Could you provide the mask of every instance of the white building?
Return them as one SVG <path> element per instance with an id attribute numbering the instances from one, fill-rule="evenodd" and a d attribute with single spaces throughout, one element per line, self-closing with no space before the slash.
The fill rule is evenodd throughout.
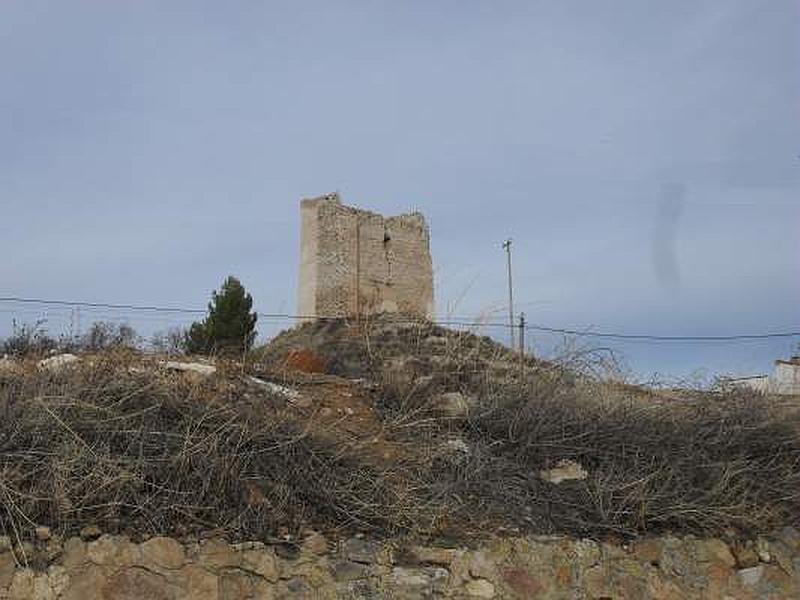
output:
<path id="1" fill-rule="evenodd" d="M 796 356 L 787 361 L 779 360 L 775 361 L 775 370 L 773 378 L 773 383 L 774 393 L 783 394 L 800 394 L 800 357 Z"/>
<path id="2" fill-rule="evenodd" d="M 763 393 L 787 395 L 800 395 L 800 356 L 794 356 L 788 360 L 776 360 L 773 375 L 761 375 L 746 377 L 724 379 L 723 386 L 745 387 Z"/>

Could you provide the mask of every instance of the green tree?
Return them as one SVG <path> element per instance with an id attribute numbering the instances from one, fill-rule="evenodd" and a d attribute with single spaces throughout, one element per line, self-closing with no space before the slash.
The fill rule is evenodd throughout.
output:
<path id="1" fill-rule="evenodd" d="M 204 353 L 241 354 L 251 348 L 256 336 L 255 326 L 257 319 L 257 313 L 251 311 L 253 300 L 236 277 L 229 276 L 223 283 L 219 291 L 212 292 L 212 299 L 208 306 L 208 315 L 203 321 L 193 323 L 187 333 L 186 346 L 188 353 Z"/>

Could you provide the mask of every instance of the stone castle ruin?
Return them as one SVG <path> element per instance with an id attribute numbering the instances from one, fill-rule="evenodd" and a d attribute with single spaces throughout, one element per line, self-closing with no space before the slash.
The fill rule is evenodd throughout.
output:
<path id="1" fill-rule="evenodd" d="M 301 201 L 301 244 L 298 295 L 298 313 L 307 317 L 346 317 L 391 312 L 431 318 L 434 312 L 432 263 L 429 245 L 429 230 L 423 216 L 418 212 L 389 217 L 343 205 L 337 193 Z"/>

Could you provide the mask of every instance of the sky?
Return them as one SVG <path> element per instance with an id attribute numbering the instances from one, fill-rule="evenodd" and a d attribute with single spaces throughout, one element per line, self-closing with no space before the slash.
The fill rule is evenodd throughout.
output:
<path id="1" fill-rule="evenodd" d="M 512 238 L 515 304 L 531 324 L 586 331 L 665 335 L 721 335 L 800 331 L 800 4 L 794 0 L 705 0 L 346 2 L 117 2 L 4 0 L 0 10 L 0 296 L 201 308 L 228 273 L 240 277 L 261 313 L 292 313 L 296 308 L 300 198 L 338 191 L 346 203 L 390 215 L 419 209 L 430 223 L 438 316 L 503 319 L 508 309 L 503 239 Z M 561 344 L 612 347 L 638 378 L 762 373 L 796 349 L 800 337 L 733 343 L 624 343 L 592 338 L 571 339 L 531 331 L 528 340 L 534 353 L 552 354 Z M 126 319 L 143 334 L 185 322 L 186 317 L 0 303 L 0 336 L 11 331 L 11 322 L 47 318 L 50 330 L 81 326 L 94 319 Z M 287 324 L 262 318 L 260 332 L 265 339 Z"/>

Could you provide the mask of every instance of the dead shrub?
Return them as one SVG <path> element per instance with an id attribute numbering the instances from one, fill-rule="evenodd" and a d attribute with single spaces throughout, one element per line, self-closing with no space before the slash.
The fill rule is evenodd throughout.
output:
<path id="1" fill-rule="evenodd" d="M 98 523 L 107 531 L 184 535 L 210 529 L 219 529 L 236 538 L 266 539 L 283 531 L 295 532 L 305 526 L 392 531 L 397 520 L 386 507 L 391 493 L 382 475 L 330 441 L 314 435 L 270 406 L 263 396 L 253 399 L 246 386 L 230 381 L 195 382 L 180 376 L 161 377 L 152 372 L 131 373 L 124 363 L 101 355 L 89 366 L 57 374 L 30 373 L 1 381 L 0 396 L 0 528 L 15 537 L 41 523 L 71 534 L 87 523 Z"/>
<path id="2" fill-rule="evenodd" d="M 798 411 L 769 398 L 739 393 L 720 395 L 689 389 L 672 400 L 648 390 L 605 381 L 608 374 L 620 372 L 616 357 L 604 350 L 573 347 L 562 362 L 548 363 L 520 356 L 488 338 L 398 317 L 381 316 L 356 329 L 343 321 L 312 323 L 278 337 L 278 347 L 312 347 L 323 356 L 332 356 L 339 375 L 370 378 L 375 388 L 375 405 L 393 441 L 405 445 L 414 458 L 407 467 L 418 494 L 417 505 L 435 506 L 442 532 L 454 523 L 463 531 L 483 531 L 497 527 L 549 533 L 633 535 L 663 531 L 719 533 L 731 528 L 750 532 L 800 520 L 800 420 Z M 455 419 L 436 414 L 434 399 L 444 392 L 458 392 L 475 402 L 467 419 Z M 543 480 L 538 473 L 565 460 L 576 461 L 589 472 L 587 479 L 554 484 Z"/>
<path id="3" fill-rule="evenodd" d="M 471 539 L 496 531 L 631 536 L 669 531 L 679 533 L 759 532 L 800 521 L 800 419 L 798 409 L 761 395 L 686 392 L 670 399 L 653 391 L 598 380 L 584 352 L 577 363 L 550 364 L 520 357 L 486 338 L 421 323 L 386 318 L 356 330 L 341 322 L 312 323 L 278 339 L 274 348 L 259 349 L 261 362 L 280 361 L 292 348 L 304 348 L 329 361 L 328 368 L 372 391 L 380 431 L 370 431 L 386 443 L 373 446 L 347 430 L 347 416 L 337 416 L 344 428 L 326 430 L 324 420 L 307 418 L 262 386 L 249 382 L 243 365 L 219 363 L 216 376 L 201 380 L 165 373 L 135 351 L 102 351 L 76 368 L 52 373 L 29 368 L 0 377 L 0 526 L 7 533 L 20 536 L 41 524 L 70 534 L 91 521 L 108 531 L 186 535 L 213 528 L 239 539 L 265 539 L 304 528 Z M 551 483 L 540 472 L 572 460 L 586 470 L 586 478 Z M 469 399 L 468 413 L 454 417 L 435 411 L 435 399 L 447 392 Z"/>
<path id="4" fill-rule="evenodd" d="M 717 534 L 733 529 L 751 534 L 800 519 L 800 422 L 795 411 L 770 404 L 775 400 L 742 395 L 696 397 L 686 402 L 645 402 L 641 398 L 621 396 L 616 389 L 602 385 L 555 385 L 546 378 L 516 389 L 506 388 L 492 397 L 483 396 L 483 405 L 464 422 L 420 416 L 419 410 L 408 413 L 412 426 L 397 426 L 397 418 L 392 422 L 394 434 L 418 447 L 430 460 L 419 462 L 417 475 L 428 498 L 442 504 L 463 529 L 478 531 L 497 526 L 523 531 L 599 536 L 611 533 L 627 536 L 668 531 Z M 586 479 L 553 484 L 542 479 L 539 472 L 573 460 L 589 472 Z M 466 452 L 441 452 L 454 437 L 463 441 Z"/>

